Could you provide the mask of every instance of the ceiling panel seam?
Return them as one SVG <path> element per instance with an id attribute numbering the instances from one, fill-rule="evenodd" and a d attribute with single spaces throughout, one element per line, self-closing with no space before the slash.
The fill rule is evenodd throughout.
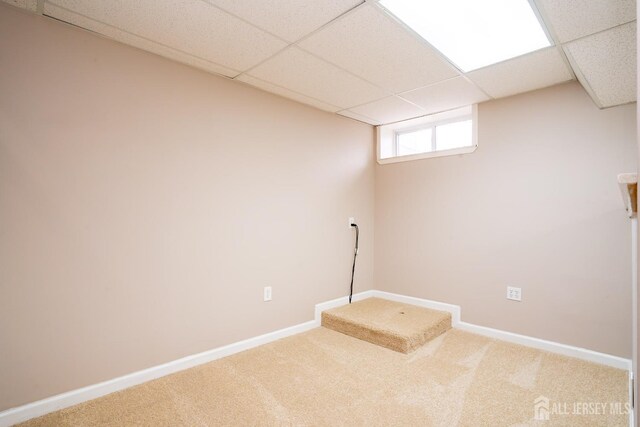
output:
<path id="1" fill-rule="evenodd" d="M 250 74 L 250 71 L 288 49 L 293 48 L 298 49 L 322 62 L 323 62 L 368 84 L 387 94 L 383 97 L 367 102 L 368 103 L 375 102 L 382 99 L 395 95 L 394 93 L 352 72 L 325 59 L 294 44 L 293 44 L 284 48 L 268 59 L 253 67 L 248 71 L 243 72 L 239 75 L 233 78 L 236 79 L 243 74 L 249 75 L 253 78 L 258 78 Z M 356 105 L 344 108 L 347 109 L 356 107 Z M 268 83 L 273 84 L 269 81 L 260 79 Z M 330 104 L 330 102 L 322 101 L 322 102 Z M 312 98 L 311 96 L 303 95 Z M 293 91 L 291 89 L 287 89 Z"/>
<path id="2" fill-rule="evenodd" d="M 465 74 L 462 70 L 439 50 L 421 36 L 414 30 L 385 9 L 382 5 L 375 1 L 375 7 L 385 18 L 390 20 L 397 25 L 398 25 L 410 34 L 416 39 L 420 42 L 425 45 L 433 51 L 441 59 L 452 67 L 454 71 L 461 75 Z"/>
<path id="3" fill-rule="evenodd" d="M 635 23 L 638 20 L 634 19 L 627 22 L 620 24 L 601 30 L 576 38 L 566 42 L 562 43 L 562 46 L 564 46 L 584 39 L 592 36 L 607 32 L 608 31 L 628 25 Z"/>
<path id="4" fill-rule="evenodd" d="M 290 44 L 290 42 L 277 35 L 273 33 L 268 30 L 264 29 L 240 16 L 228 11 L 225 9 L 206 0 L 199 0 L 209 6 L 219 10 L 225 14 L 232 16 L 241 21 L 259 30 L 264 32 L 288 45 Z"/>
<path id="5" fill-rule="evenodd" d="M 435 114 L 445 113 L 449 111 L 458 110 L 462 107 L 458 106 L 457 107 L 453 107 L 438 111 L 439 112 L 430 113 L 426 113 L 422 115 L 417 116 L 399 120 L 383 123 L 382 124 L 382 125 L 386 125 L 404 122 L 404 121 L 416 119 L 431 116 Z M 365 117 L 367 116 L 362 115 Z M 358 114 L 360 113 L 355 113 Z"/>
<path id="6" fill-rule="evenodd" d="M 466 81 L 473 85 L 476 89 L 489 98 L 489 100 L 494 99 L 494 97 L 492 96 L 476 83 L 475 83 L 466 73 L 461 75 Z M 415 90 L 419 89 L 418 87 L 417 89 L 413 89 Z M 438 82 L 441 83 L 443 82 Z"/>
<path id="7" fill-rule="evenodd" d="M 351 13 L 367 3 L 363 2 L 346 11 L 314 30 L 298 39 L 292 42 L 285 41 L 287 45 L 267 58 L 252 66 L 242 71 L 239 75 L 233 78 L 236 78 L 243 74 L 249 74 L 254 69 L 277 56 L 292 46 L 304 50 L 307 54 L 309 52 L 301 48 L 298 44 L 307 38 L 319 31 L 322 30 L 336 21 Z M 325 62 L 332 64 L 323 58 L 315 57 L 321 59 Z M 259 27 L 254 25 L 255 28 L 262 29 Z M 361 76 L 355 76 L 363 80 Z"/>
<path id="8" fill-rule="evenodd" d="M 337 111 L 336 114 L 338 114 L 344 117 L 351 119 L 374 126 L 378 126 L 356 118 L 347 116 L 341 113 L 347 112 L 353 114 L 351 115 L 356 115 L 373 122 L 379 123 L 381 122 L 377 120 L 363 114 L 357 113 L 354 112 L 348 109 L 342 109 L 344 110 Z"/>
<path id="9" fill-rule="evenodd" d="M 562 59 L 570 72 L 574 80 L 578 80 L 576 74 L 571 63 L 568 59 L 565 53 L 561 43 L 554 26 L 553 26 L 545 9 L 538 4 L 537 4 L 539 0 L 529 0 L 532 7 L 548 33 L 548 35 L 555 46 L 557 47 Z"/>
<path id="10" fill-rule="evenodd" d="M 489 100 L 496 98 L 488 94 L 485 90 L 480 87 L 472 80 L 465 73 L 460 75 L 449 78 L 436 82 L 423 86 L 418 87 L 397 93 L 396 95 L 409 102 L 412 102 L 403 97 L 404 94 L 415 91 L 432 87 L 462 77 L 466 81 L 475 87 L 480 92 L 489 98 Z"/>
<path id="11" fill-rule="evenodd" d="M 364 0 L 362 2 L 348 10 L 335 17 L 329 21 L 324 24 L 301 37 L 293 42 L 291 43 L 297 46 L 297 45 L 308 38 L 332 25 L 337 22 L 354 13 L 358 10 L 363 7 L 367 4 Z"/>
<path id="12" fill-rule="evenodd" d="M 591 99 L 594 103 L 599 109 L 603 109 L 604 107 L 592 88 L 590 83 L 586 77 L 578 66 L 575 60 L 564 44 L 563 43 L 562 48 L 568 60 L 575 72 L 577 80 L 578 80 Z"/>
<path id="13" fill-rule="evenodd" d="M 573 57 L 569 49 L 569 45 L 596 35 L 598 35 L 614 29 L 632 24 L 637 21 L 635 19 L 622 24 L 621 24 L 583 36 L 561 44 L 561 50 L 570 65 L 570 67 L 576 78 L 583 87 L 594 103 L 599 109 L 605 109 L 620 105 L 625 105 L 629 103 L 605 106 L 595 92 L 589 80 L 578 65 L 577 61 Z"/>
<path id="14" fill-rule="evenodd" d="M 208 70 L 207 71 L 223 77 L 230 78 L 238 77 L 236 76 L 240 74 L 240 71 L 225 65 L 217 63 L 177 48 L 172 47 L 148 38 L 131 32 L 77 12 L 58 5 L 52 2 L 47 2 L 58 8 L 62 9 L 75 15 L 82 17 L 86 19 L 127 34 L 132 36 L 173 51 L 219 67 L 225 68 L 238 74 L 235 76 L 231 77 Z M 164 57 L 164 56 L 158 53 L 152 52 L 120 41 L 110 36 L 98 32 L 47 14 L 43 12 L 43 16 L 65 23 L 92 33 L 97 34 L 103 37 L 149 53 Z M 185 63 L 169 58 L 165 58 L 183 64 Z M 191 66 L 198 68 L 196 66 L 189 64 L 185 64 Z"/>
<path id="15" fill-rule="evenodd" d="M 336 112 L 344 110 L 343 108 L 332 104 L 329 102 L 316 98 L 286 87 L 276 84 L 254 76 L 250 76 L 251 78 L 267 84 L 287 91 L 292 93 L 318 102 L 324 104 L 331 106 L 336 108 Z M 233 80 L 267 92 L 267 91 L 251 84 L 251 83 L 236 79 L 241 75 L 239 75 L 235 77 L 234 76 Z M 275 95 L 285 97 L 282 95 L 276 94 L 269 92 Z"/>
<path id="16" fill-rule="evenodd" d="M 351 71 L 346 69 L 339 65 L 332 62 L 309 51 L 298 46 L 294 46 L 299 49 L 321 61 L 322 61 L 336 68 L 373 86 L 388 94 L 386 97 L 396 94 L 394 92 L 377 84 L 372 82 L 365 78 Z M 351 106 L 347 108 L 352 108 Z"/>
<path id="17" fill-rule="evenodd" d="M 419 109 L 426 112 L 426 110 L 422 107 L 402 97 L 401 95 L 397 94 L 392 94 L 382 98 L 351 106 L 347 108 L 344 109 L 347 110 L 358 108 L 394 97 L 399 99 L 418 108 Z M 356 113 L 364 116 L 366 117 L 368 116 L 358 113 Z"/>

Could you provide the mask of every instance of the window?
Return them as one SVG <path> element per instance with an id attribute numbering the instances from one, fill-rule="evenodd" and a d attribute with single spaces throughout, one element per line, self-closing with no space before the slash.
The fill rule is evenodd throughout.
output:
<path id="1" fill-rule="evenodd" d="M 473 152 L 477 146 L 475 135 L 475 106 L 473 106 L 392 124 L 378 127 L 378 163 L 385 163 L 467 153 Z"/>
<path id="2" fill-rule="evenodd" d="M 435 151 L 433 144 L 433 137 L 435 134 L 432 128 L 427 128 L 401 133 L 396 133 L 396 150 L 397 156 L 409 155 Z"/>
<path id="3" fill-rule="evenodd" d="M 436 136 L 435 140 L 436 144 L 436 150 L 440 151 L 466 147 L 470 147 L 472 144 L 472 121 L 470 118 L 466 120 L 444 124 L 436 127 Z"/>

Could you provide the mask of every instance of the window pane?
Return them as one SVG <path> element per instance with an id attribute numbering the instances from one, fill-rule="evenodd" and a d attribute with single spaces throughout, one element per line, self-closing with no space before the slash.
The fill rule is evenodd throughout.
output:
<path id="1" fill-rule="evenodd" d="M 436 150 L 439 151 L 472 146 L 472 120 L 466 120 L 466 121 L 450 123 L 436 127 Z"/>
<path id="2" fill-rule="evenodd" d="M 432 136 L 432 128 L 426 128 L 428 129 L 423 129 L 412 132 L 402 133 L 397 135 L 398 140 L 397 151 L 397 155 L 400 156 L 423 153 L 432 151 L 432 144 L 431 140 Z"/>
<path id="3" fill-rule="evenodd" d="M 379 154 L 381 159 L 391 158 L 395 156 L 394 150 L 395 142 L 392 138 L 380 138 L 380 152 Z"/>

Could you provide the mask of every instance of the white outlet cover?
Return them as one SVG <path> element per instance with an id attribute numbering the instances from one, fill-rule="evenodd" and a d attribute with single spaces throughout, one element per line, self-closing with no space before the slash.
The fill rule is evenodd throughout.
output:
<path id="1" fill-rule="evenodd" d="M 351 227 L 352 224 L 355 224 L 355 218 L 353 217 L 349 217 L 348 219 L 349 223 L 349 227 Z"/>
<path id="2" fill-rule="evenodd" d="M 272 287 L 270 286 L 266 286 L 268 287 L 264 287 L 264 301 L 271 301 L 272 299 Z"/>
<path id="3" fill-rule="evenodd" d="M 508 286 L 510 287 L 507 287 L 507 299 L 517 301 L 521 301 L 522 296 L 522 292 L 521 288 Z"/>

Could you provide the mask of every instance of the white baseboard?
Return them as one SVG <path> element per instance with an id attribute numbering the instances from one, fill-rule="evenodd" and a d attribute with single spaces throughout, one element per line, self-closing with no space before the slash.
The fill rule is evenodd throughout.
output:
<path id="1" fill-rule="evenodd" d="M 460 306 L 435 301 L 374 290 L 372 296 L 443 311 L 449 311 L 452 315 L 452 326 L 459 329 L 496 339 L 571 357 L 629 371 L 633 368 L 631 360 L 603 353 L 546 340 L 481 326 L 461 321 L 461 310 Z"/>
<path id="2" fill-rule="evenodd" d="M 500 340 L 538 349 L 608 366 L 629 371 L 631 370 L 631 360 L 582 348 L 518 334 L 476 325 L 465 322 L 460 322 L 457 327 L 459 329 Z"/>
<path id="3" fill-rule="evenodd" d="M 303 323 L 252 338 L 169 362 L 103 382 L 53 396 L 45 399 L 0 412 L 0 427 L 6 427 L 90 400 L 177 372 L 265 344 L 293 335 L 301 333 L 317 327 L 319 323 L 314 319 Z"/>
<path id="4" fill-rule="evenodd" d="M 313 320 L 235 343 L 193 355 L 93 385 L 74 390 L 21 406 L 0 412 L 0 427 L 6 427 L 118 391 L 164 376 L 243 351 L 318 327 L 321 323 L 321 313 L 325 310 L 347 304 L 348 296 L 317 304 L 315 308 L 315 315 Z M 572 346 L 462 322 L 460 306 L 381 291 L 371 290 L 352 295 L 354 302 L 371 297 L 376 297 L 452 313 L 452 325 L 460 329 L 481 335 L 534 348 L 626 370 L 631 371 L 631 360 Z"/>

